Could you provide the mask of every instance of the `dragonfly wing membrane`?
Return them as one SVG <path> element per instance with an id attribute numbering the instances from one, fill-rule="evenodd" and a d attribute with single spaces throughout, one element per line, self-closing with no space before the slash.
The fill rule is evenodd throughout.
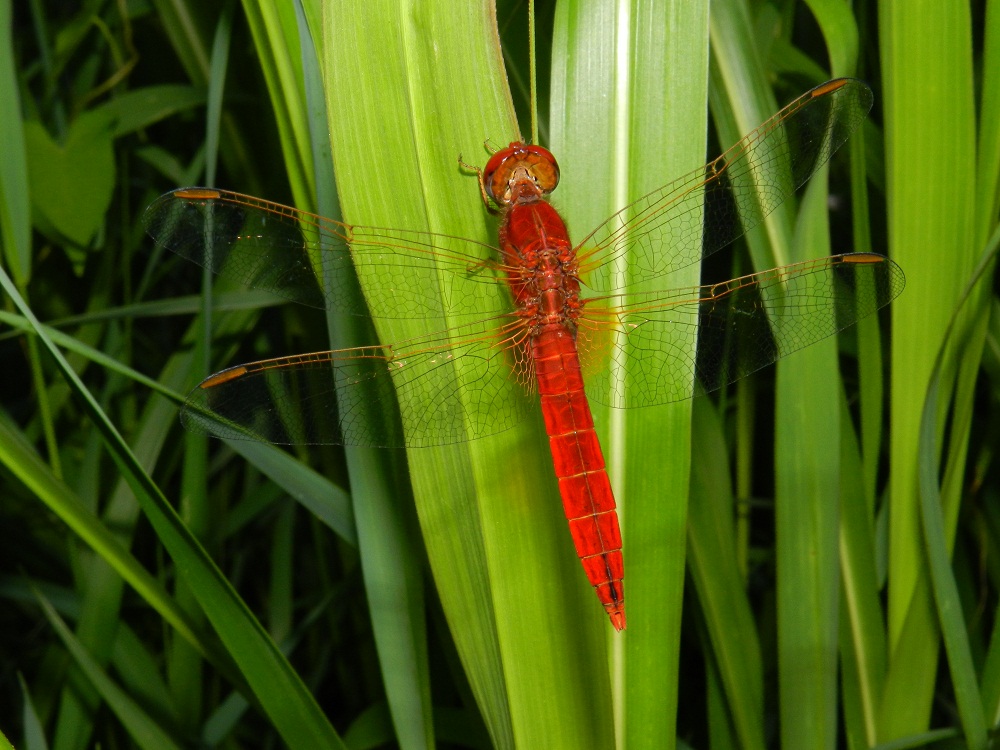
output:
<path id="1" fill-rule="evenodd" d="M 698 331 L 698 289 L 677 289 L 650 295 L 649 304 L 626 304 L 622 296 L 589 299 L 578 324 L 577 343 L 585 379 L 587 396 L 594 401 L 615 408 L 651 405 L 683 400 L 692 396 L 695 382 L 695 362 L 688 349 L 672 345 L 682 336 L 696 336 Z"/>
<path id="2" fill-rule="evenodd" d="M 158 244 L 207 269 L 250 288 L 271 291 L 283 298 L 322 309 L 324 301 L 308 258 L 300 231 L 287 217 L 256 210 L 253 202 L 260 199 L 237 200 L 238 194 L 202 189 L 185 189 L 164 194 L 148 207 L 143 218 L 145 228 Z"/>
<path id="3" fill-rule="evenodd" d="M 624 259 L 648 281 L 688 266 L 718 251 L 757 225 L 815 173 L 862 123 L 873 102 L 871 90 L 862 81 L 847 78 L 828 82 L 801 96 L 707 165 L 643 197 L 610 218 L 577 246 L 588 285 L 598 292 L 615 292 L 614 260 Z"/>
<path id="4" fill-rule="evenodd" d="M 200 188 L 187 188 L 165 194 L 151 204 L 142 218 L 147 231 L 159 245 L 243 286 L 268 291 L 288 300 L 320 309 L 328 308 L 349 314 L 391 319 L 417 319 L 448 315 L 454 317 L 485 316 L 503 293 L 497 271 L 496 250 L 492 246 L 467 239 L 425 232 L 347 225 L 258 198 L 233 192 Z M 363 300 L 354 293 L 357 273 L 370 275 Z"/>
<path id="5" fill-rule="evenodd" d="M 496 250 L 489 246 L 451 236 L 404 230 L 367 227 L 351 227 L 350 239 L 355 268 L 363 280 L 370 280 L 364 286 L 369 305 L 377 313 L 376 317 L 413 318 L 444 315 L 454 318 L 483 317 L 489 310 L 501 309 L 510 303 L 497 272 Z M 469 252 L 478 252 L 482 256 L 478 258 Z M 394 311 L 390 315 L 380 311 Z"/>
<path id="6" fill-rule="evenodd" d="M 520 348 L 517 325 L 505 338 L 497 338 L 495 319 L 457 327 L 447 334 L 439 333 L 384 347 L 365 347 L 292 356 L 240 365 L 210 376 L 191 392 L 181 417 L 187 428 L 229 439 L 249 439 L 278 444 L 342 444 L 375 447 L 425 447 L 465 441 L 500 432 L 518 423 L 533 406 L 525 389 L 527 363 L 515 353 Z M 402 425 L 393 417 L 397 403 Z"/>
<path id="7" fill-rule="evenodd" d="M 853 253 L 804 262 L 702 287 L 617 297 L 598 298 L 583 313 L 578 336 L 582 352 L 615 364 L 597 371 L 588 381 L 587 392 L 595 401 L 617 408 L 647 406 L 681 400 L 725 386 L 792 353 L 845 329 L 890 303 L 901 293 L 906 281 L 899 266 L 884 256 L 870 253 Z M 668 345 L 672 331 L 679 328 L 698 332 L 697 354 Z"/>
<path id="8" fill-rule="evenodd" d="M 419 338 L 404 347 L 394 345 L 392 367 L 408 446 L 419 447 L 456 443 L 488 436 L 509 429 L 538 407 L 529 397 L 532 386 L 530 361 L 522 357 L 524 329 L 517 320 L 504 327 L 505 317 L 457 326 L 452 329 L 448 348 L 426 348 Z"/>
<path id="9" fill-rule="evenodd" d="M 250 439 L 284 445 L 327 444 L 350 444 L 368 446 L 391 446 L 403 444 L 400 428 L 390 417 L 397 412 L 390 407 L 395 397 L 389 372 L 389 359 L 380 347 L 366 347 L 351 350 L 320 352 L 257 362 L 230 368 L 208 378 L 191 392 L 181 415 L 186 428 L 230 439 Z"/>
<path id="10" fill-rule="evenodd" d="M 785 356 L 842 331 L 887 305 L 902 292 L 905 281 L 900 267 L 884 256 L 867 253 L 854 253 L 808 261 L 751 275 L 708 288 L 699 310 L 698 382 L 705 391 L 713 391 L 771 364 Z"/>

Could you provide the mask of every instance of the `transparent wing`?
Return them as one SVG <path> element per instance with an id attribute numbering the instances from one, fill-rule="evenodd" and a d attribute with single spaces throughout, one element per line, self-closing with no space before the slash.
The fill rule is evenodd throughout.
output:
<path id="1" fill-rule="evenodd" d="M 524 354 L 526 331 L 520 318 L 503 316 L 391 345 L 321 352 L 260 361 L 236 366 L 210 376 L 191 392 L 181 416 L 186 428 L 226 438 L 249 439 L 280 444 L 344 444 L 377 447 L 422 447 L 460 442 L 504 431 L 520 421 L 534 405 L 530 397 L 534 383 L 532 363 Z M 398 403 L 405 431 L 394 420 L 394 403 Z"/>
<path id="2" fill-rule="evenodd" d="M 856 79 L 836 79 L 815 88 L 796 99 L 709 164 L 650 193 L 616 213 L 577 245 L 582 277 L 597 292 L 613 292 L 611 271 L 616 260 L 628 254 L 631 267 L 647 281 L 690 265 L 728 245 L 754 227 L 813 175 L 859 126 L 872 106 L 872 93 L 866 84 Z"/>
<path id="3" fill-rule="evenodd" d="M 681 400 L 722 387 L 856 323 L 892 301 L 902 292 L 906 280 L 898 265 L 881 255 L 856 252 L 795 264 L 708 286 L 632 295 L 627 300 L 613 295 L 588 301 L 579 325 L 578 344 L 582 359 L 595 370 L 587 382 L 587 395 L 597 402 L 619 408 L 645 406 Z M 697 353 L 674 346 L 677 331 L 697 335 Z"/>
<path id="4" fill-rule="evenodd" d="M 232 278 L 247 287 L 270 291 L 286 299 L 321 309 L 328 308 L 358 315 L 370 315 L 364 303 L 345 293 L 345 280 L 368 271 L 376 271 L 379 284 L 366 290 L 369 305 L 380 317 L 417 319 L 444 313 L 454 316 L 488 315 L 493 308 L 485 298 L 503 295 L 496 263 L 487 259 L 497 257 L 495 248 L 471 240 L 431 233 L 348 225 L 265 200 L 233 192 L 202 188 L 183 188 L 162 195 L 147 208 L 143 218 L 145 228 L 156 243 L 216 273 Z M 317 279 L 324 279 L 329 285 L 325 290 Z"/>

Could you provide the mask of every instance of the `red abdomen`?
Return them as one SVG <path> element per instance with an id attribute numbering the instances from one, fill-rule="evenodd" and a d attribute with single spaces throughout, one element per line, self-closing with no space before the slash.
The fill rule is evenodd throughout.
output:
<path id="1" fill-rule="evenodd" d="M 583 386 L 575 339 L 564 326 L 554 324 L 545 326 L 532 340 L 531 347 L 536 370 L 543 413 L 562 501 L 576 549 L 589 579 L 616 629 L 625 629 L 622 544 L 615 502 Z"/>

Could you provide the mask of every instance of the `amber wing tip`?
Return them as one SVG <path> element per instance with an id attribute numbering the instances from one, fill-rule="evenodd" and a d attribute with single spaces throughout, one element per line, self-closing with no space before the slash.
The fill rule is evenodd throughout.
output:
<path id="1" fill-rule="evenodd" d="M 609 615 L 611 622 L 615 629 L 620 632 L 626 628 L 626 620 L 624 612 L 611 612 Z"/>

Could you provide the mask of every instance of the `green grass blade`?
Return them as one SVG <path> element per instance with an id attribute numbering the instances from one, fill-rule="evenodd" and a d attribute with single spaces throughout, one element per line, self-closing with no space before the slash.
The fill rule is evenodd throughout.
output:
<path id="1" fill-rule="evenodd" d="M 976 191 L 978 202 L 977 219 L 984 242 L 989 233 L 989 228 L 995 223 L 1000 200 L 1000 3 L 993 0 L 987 4 L 983 34 L 983 58 L 981 70 L 982 82 L 980 104 L 977 164 L 979 182 Z"/>
<path id="2" fill-rule="evenodd" d="M 710 30 L 712 47 L 710 100 L 714 124 L 721 144 L 731 144 L 759 125 L 778 110 L 778 103 L 770 87 L 753 38 L 744 31 L 754 25 L 746 8 L 740 3 L 724 3 L 713 7 Z M 754 268 L 759 271 L 791 263 L 788 250 L 791 245 L 793 207 L 786 201 L 764 220 L 764 224 L 747 233 L 746 238 Z"/>
<path id="3" fill-rule="evenodd" d="M 837 734 L 837 623 L 839 578 L 837 524 L 840 496 L 838 381 L 835 339 L 828 339 L 779 362 L 777 369 L 775 431 L 779 691 L 782 744 L 791 747 L 835 747 Z M 758 50 L 742 31 L 750 21 L 736 5 L 724 4 L 713 9 L 713 68 L 720 90 L 713 107 L 724 143 L 763 119 L 776 106 L 767 86 Z M 748 241 L 756 266 L 830 255 L 824 170 L 819 171 L 807 189 L 793 234 L 794 201 L 789 201 L 766 220 L 766 232 L 749 232 Z M 838 75 L 852 72 L 858 34 L 845 8 L 817 2 L 810 4 L 820 22 Z M 721 89 L 726 92 L 734 115 L 722 117 Z"/>
<path id="4" fill-rule="evenodd" d="M 208 617 L 278 731 L 290 745 L 316 743 L 337 747 L 341 745 L 338 737 L 295 672 L 277 649 L 273 642 L 169 504 L 61 353 L 45 334 L 37 320 L 13 286 L 9 276 L 0 268 L 0 285 L 27 319 L 97 428 L 103 444 L 133 491 L 161 541 L 169 552 Z"/>
<path id="5" fill-rule="evenodd" d="M 73 658 L 109 708 L 113 711 L 138 747 L 153 750 L 168 750 L 181 748 L 182 744 L 173 740 L 161 725 L 148 715 L 129 693 L 111 679 L 62 620 L 49 601 L 39 594 L 39 601 L 43 612 Z"/>
<path id="6" fill-rule="evenodd" d="M 806 4 L 814 16 L 821 30 L 829 59 L 829 69 L 835 77 L 854 75 L 857 69 L 858 60 L 859 38 L 858 28 L 850 4 L 834 0 L 806 0 Z"/>
<path id="7" fill-rule="evenodd" d="M 563 181 L 554 198 L 574 235 L 581 236 L 627 203 L 705 162 L 708 5 L 699 3 L 567 3 L 558 6 L 551 95 L 552 148 L 560 161 Z M 622 411 L 591 404 L 619 507 L 623 535 L 629 629 L 611 641 L 611 667 L 616 706 L 616 732 L 621 745 L 673 747 L 676 735 L 677 675 L 686 534 L 687 492 L 690 470 L 690 402 L 662 407 Z M 680 286 L 699 283 L 697 265 L 671 277 L 671 283 Z M 695 342 L 678 339 L 676 346 L 690 349 Z"/>
<path id="8" fill-rule="evenodd" d="M 952 571 L 944 521 L 941 510 L 941 496 L 938 490 L 938 480 L 935 460 L 936 418 L 939 381 L 936 371 L 930 384 L 921 434 L 922 456 L 920 484 L 922 521 L 927 542 L 928 566 L 931 574 L 938 616 L 949 663 L 950 672 L 966 744 L 970 748 L 988 748 L 987 728 L 967 631 L 957 587 Z"/>
<path id="9" fill-rule="evenodd" d="M 871 492 L 862 469 L 862 460 L 848 405 L 842 397 L 841 402 L 841 436 L 842 498 L 840 520 L 841 612 L 840 645 L 846 733 L 855 738 L 855 746 L 871 746 L 875 744 L 878 731 L 878 711 L 886 667 L 884 618 L 879 600 L 878 577 L 875 559 L 875 536 Z"/>
<path id="10" fill-rule="evenodd" d="M 1000 625 L 995 621 L 989 640 L 989 647 L 981 669 L 980 690 L 987 720 L 992 726 L 1000 722 Z"/>
<path id="11" fill-rule="evenodd" d="M 302 38 L 294 2 L 275 3 L 244 0 L 243 7 L 252 32 L 277 122 L 286 168 L 298 206 L 304 210 L 315 210 L 315 176 L 308 116 L 303 87 L 302 47 L 310 41 Z"/>
<path id="12" fill-rule="evenodd" d="M 407 498 L 392 478 L 402 471 L 393 467 L 393 455 L 371 449 L 348 447 L 346 453 L 354 503 L 356 527 L 363 573 L 385 687 L 398 740 L 403 748 L 434 745 L 423 592 L 422 557 Z M 292 4 L 276 7 L 245 1 L 277 118 L 289 178 L 299 207 L 338 217 L 327 113 L 325 105 L 319 47 L 324 35 L 316 4 Z M 331 348 L 341 348 L 371 343 L 370 329 L 347 316 L 329 313 Z"/>
<path id="13" fill-rule="evenodd" d="M 608 626 L 573 555 L 538 417 L 526 425 L 489 438 L 408 452 L 411 479 L 424 542 L 448 621 L 472 689 L 496 745 L 581 746 L 610 735 L 608 710 L 590 696 L 606 694 L 607 672 L 601 658 L 601 633 Z M 425 226 L 442 233 L 494 242 L 474 176 L 459 168 L 458 160 L 482 162 L 484 139 L 499 144 L 515 138 L 514 119 L 503 75 L 492 12 L 487 6 L 403 8 L 389 1 L 358 6 L 338 5 L 325 17 L 330 123 L 343 216 L 351 222 L 418 229 Z M 380 321 L 378 332 L 382 341 L 396 341 L 450 325 L 444 318 L 421 321 Z M 362 286 L 380 283 L 379 279 L 361 278 Z"/>
<path id="14" fill-rule="evenodd" d="M 920 445 L 921 456 L 919 484 L 922 523 L 926 541 L 926 552 L 938 618 L 947 654 L 964 736 L 969 748 L 988 748 L 987 727 L 983 711 L 983 699 L 978 690 L 976 667 L 973 662 L 967 629 L 962 613 L 962 606 L 950 561 L 950 553 L 939 483 L 937 416 L 939 411 L 940 387 L 945 353 L 951 345 L 950 337 L 956 329 L 956 322 L 961 321 L 962 305 L 969 299 L 976 301 L 979 295 L 975 293 L 981 279 L 993 275 L 983 273 L 995 265 L 995 258 L 1000 248 L 1000 226 L 987 244 L 984 255 L 948 325 L 939 355 L 932 371 L 921 424 Z"/>
<path id="15" fill-rule="evenodd" d="M 778 363 L 775 427 L 779 666 L 783 746 L 835 748 L 837 732 L 837 609 L 839 602 L 838 527 L 841 473 L 836 338 L 830 338 Z M 829 228 L 826 212 L 825 169 L 807 188 L 796 238 L 796 258 L 830 255 Z"/>
<path id="16" fill-rule="evenodd" d="M 226 77 L 228 66 L 234 7 L 234 2 L 226 2 L 216 25 L 210 60 L 206 114 L 206 140 L 205 144 L 206 162 L 206 185 L 216 186 L 216 174 L 220 141 L 220 132 Z"/>
<path id="17" fill-rule="evenodd" d="M 715 661 L 724 693 L 724 713 L 732 724 L 740 748 L 764 748 L 765 744 L 762 721 L 764 704 L 763 667 L 759 642 L 737 557 L 736 535 L 732 515 L 735 503 L 728 477 L 727 449 L 718 415 L 707 399 L 696 399 L 693 410 L 693 452 L 701 458 L 692 464 L 691 499 L 688 528 L 688 556 L 691 573 L 711 642 L 712 657 Z"/>
<path id="18" fill-rule="evenodd" d="M 28 685 L 23 675 L 19 675 L 20 692 L 23 699 L 23 708 L 21 713 L 23 726 L 23 742 L 22 747 L 28 750 L 49 750 L 46 740 L 38 710 L 30 693 Z M 14 750 L 14 747 L 0 731 L 0 746 L 7 750 Z"/>
<path id="19" fill-rule="evenodd" d="M 945 326 L 975 260 L 975 116 L 969 9 L 962 6 L 929 6 L 926 13 L 914 14 L 891 2 L 880 3 L 880 26 L 883 76 L 889 237 L 893 258 L 906 270 L 909 282 L 906 293 L 893 306 L 891 420 L 893 431 L 890 453 L 891 472 L 889 518 L 888 652 L 892 655 L 881 717 L 880 740 L 884 741 L 926 730 L 936 676 L 925 666 L 938 660 L 938 626 L 933 612 L 920 526 L 917 479 L 922 459 L 918 446 L 922 405 L 926 396 L 932 364 L 943 339 Z M 941 383 L 946 394 L 954 387 L 957 358 L 954 351 L 947 355 Z M 953 539 L 957 502 L 945 492 L 946 538 Z M 979 359 L 975 344 L 969 344 L 963 355 Z M 961 425 L 966 409 L 961 406 L 954 416 Z"/>
<path id="20" fill-rule="evenodd" d="M 30 274 L 31 231 L 27 168 L 21 110 L 16 77 L 13 45 L 0 45 L 0 126 L 0 135 L 5 146 L 6 157 L 0 161 L 0 244 L 5 262 L 19 287 L 26 283 Z M 11 4 L 9 0 L 0 1 L 0 39 L 10 39 L 12 32 Z"/>

